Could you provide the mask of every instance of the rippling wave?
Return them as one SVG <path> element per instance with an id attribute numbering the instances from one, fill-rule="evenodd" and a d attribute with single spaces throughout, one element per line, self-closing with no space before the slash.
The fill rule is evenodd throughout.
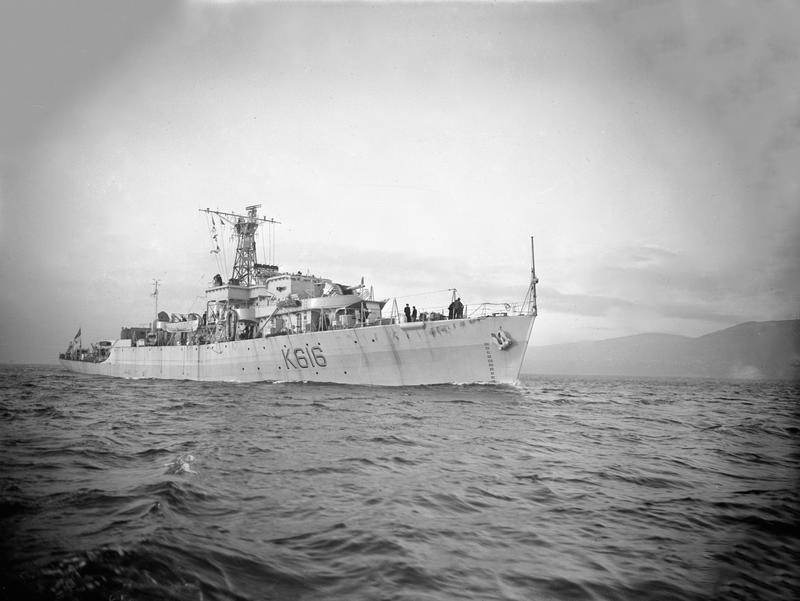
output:
<path id="1" fill-rule="evenodd" d="M 797 384 L 773 383 L 535 377 L 517 387 L 445 386 L 388 389 L 331 385 L 229 384 L 91 378 L 42 367 L 4 367 L 0 373 L 0 415 L 3 471 L 0 475 L 0 548 L 5 568 L 0 590 L 7 599 L 427 600 L 792 599 L 800 597 L 800 501 L 798 497 L 800 414 Z"/>

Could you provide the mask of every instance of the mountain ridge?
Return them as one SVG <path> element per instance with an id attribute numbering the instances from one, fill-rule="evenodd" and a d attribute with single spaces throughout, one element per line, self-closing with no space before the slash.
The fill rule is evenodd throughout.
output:
<path id="1" fill-rule="evenodd" d="M 532 346 L 528 349 L 522 373 L 538 374 L 674 377 L 697 377 L 730 379 L 781 379 L 800 380 L 800 320 L 777 320 L 763 322 L 749 321 L 696 337 L 653 332 L 595 341 L 583 341 L 544 346 Z"/>

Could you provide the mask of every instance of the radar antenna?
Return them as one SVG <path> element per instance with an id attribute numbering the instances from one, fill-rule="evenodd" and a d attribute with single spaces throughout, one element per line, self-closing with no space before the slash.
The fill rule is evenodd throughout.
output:
<path id="1" fill-rule="evenodd" d="M 263 223 L 276 224 L 281 223 L 272 219 L 258 216 L 258 209 L 261 205 L 257 204 L 246 207 L 247 214 L 243 215 L 208 209 L 199 209 L 199 211 L 218 216 L 219 219 L 233 225 L 237 241 L 237 246 L 233 269 L 229 283 L 242 286 L 249 286 L 255 283 L 255 275 L 256 267 L 260 267 L 257 260 L 255 236 L 259 226 Z M 277 271 L 277 266 L 265 266 L 270 269 Z"/>

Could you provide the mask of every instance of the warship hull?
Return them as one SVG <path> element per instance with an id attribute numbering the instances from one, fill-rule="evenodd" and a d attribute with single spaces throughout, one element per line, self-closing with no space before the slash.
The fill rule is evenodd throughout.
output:
<path id="1" fill-rule="evenodd" d="M 393 386 L 465 383 L 513 384 L 517 382 L 535 317 L 531 314 L 515 315 L 500 314 L 472 318 L 426 321 L 281 335 L 198 345 L 148 346 L 114 346 L 105 361 L 95 362 L 60 359 L 61 365 L 68 370 L 85 374 L 133 378 L 243 382 L 324 382 L 363 385 Z"/>

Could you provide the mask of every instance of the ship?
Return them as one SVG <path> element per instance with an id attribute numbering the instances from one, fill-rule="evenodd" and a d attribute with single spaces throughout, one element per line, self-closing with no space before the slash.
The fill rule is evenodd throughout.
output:
<path id="1" fill-rule="evenodd" d="M 516 385 L 537 313 L 534 249 L 532 236 L 530 279 L 522 301 L 481 303 L 466 308 L 453 288 L 447 308 L 412 313 L 398 308 L 397 298 L 376 300 L 372 288 L 363 283 L 351 287 L 308 273 L 285 271 L 268 262 L 258 263 L 256 243 L 258 228 L 273 227 L 280 222 L 258 215 L 259 204 L 246 207 L 244 214 L 199 208 L 211 221 L 212 240 L 217 241 L 216 225 L 229 227 L 237 248 L 230 277 L 225 281 L 218 273 L 205 289 L 205 305 L 201 312 L 180 314 L 158 311 L 158 280 L 154 280 L 155 318 L 145 326 L 122 327 L 119 339 L 99 341 L 84 348 L 80 329 L 58 361 L 67 370 L 83 374 L 138 379 L 163 379 L 238 382 L 313 382 L 376 386 L 408 386 L 442 384 L 485 384 Z"/>

